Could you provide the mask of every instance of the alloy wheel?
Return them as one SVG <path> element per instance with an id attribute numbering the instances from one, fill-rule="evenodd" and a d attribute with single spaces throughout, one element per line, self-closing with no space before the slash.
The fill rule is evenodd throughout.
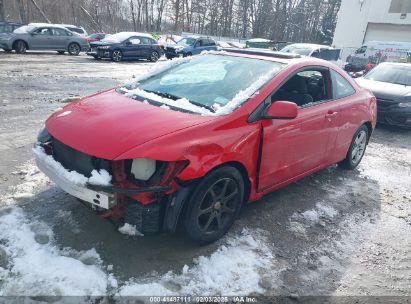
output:
<path id="1" fill-rule="evenodd" d="M 80 48 L 78 44 L 74 43 L 72 43 L 69 47 L 69 53 L 72 55 L 78 55 L 80 52 Z"/>
<path id="2" fill-rule="evenodd" d="M 27 48 L 25 43 L 22 41 L 18 41 L 17 46 L 17 52 L 21 54 L 26 52 Z"/>
<path id="3" fill-rule="evenodd" d="M 362 130 L 357 134 L 357 135 L 354 141 L 354 143 L 353 148 L 351 154 L 351 158 L 354 165 L 358 164 L 361 160 L 364 154 L 366 148 L 367 140 L 367 135 L 366 131 Z"/>
<path id="4" fill-rule="evenodd" d="M 240 197 L 240 192 L 237 184 L 232 178 L 224 178 L 215 182 L 208 190 L 205 194 L 199 206 L 197 224 L 201 231 L 206 234 L 211 234 L 223 229 L 235 214 L 237 209 L 236 205 Z"/>
<path id="5" fill-rule="evenodd" d="M 154 62 L 158 61 L 159 57 L 158 53 L 156 52 L 152 52 L 150 57 L 150 61 Z"/>
<path id="6" fill-rule="evenodd" d="M 121 51 L 117 50 L 115 51 L 114 51 L 112 55 L 113 61 L 118 62 L 120 62 L 122 59 L 122 55 Z"/>

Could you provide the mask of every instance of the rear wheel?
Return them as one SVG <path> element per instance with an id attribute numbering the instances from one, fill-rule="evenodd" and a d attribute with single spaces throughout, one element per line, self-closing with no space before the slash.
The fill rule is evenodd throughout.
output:
<path id="1" fill-rule="evenodd" d="M 239 214 L 244 197 L 244 182 L 242 176 L 238 170 L 232 167 L 222 167 L 208 174 L 198 185 L 188 203 L 184 219 L 184 227 L 187 234 L 192 240 L 202 243 L 211 243 L 222 237 L 229 229 Z"/>
<path id="2" fill-rule="evenodd" d="M 26 53 L 27 49 L 27 45 L 24 41 L 20 40 L 19 40 L 14 43 L 14 48 L 16 52 L 16 53 L 21 54 L 22 54 Z"/>
<path id="3" fill-rule="evenodd" d="M 114 50 L 112 53 L 111 57 L 112 61 L 117 62 L 118 62 L 122 61 L 123 57 L 123 53 L 119 50 Z"/>
<path id="4" fill-rule="evenodd" d="M 339 163 L 339 166 L 345 169 L 353 170 L 359 165 L 365 153 L 369 135 L 369 131 L 366 125 L 362 125 L 357 131 L 354 136 L 349 149 L 346 157 L 343 161 Z"/>
<path id="5" fill-rule="evenodd" d="M 157 62 L 159 60 L 159 56 L 158 52 L 154 51 L 153 51 L 150 56 L 149 60 L 152 62 Z"/>
<path id="6" fill-rule="evenodd" d="M 79 54 L 81 50 L 81 48 L 79 44 L 77 43 L 71 43 L 68 47 L 68 51 L 70 55 L 74 55 L 75 56 L 79 55 Z"/>

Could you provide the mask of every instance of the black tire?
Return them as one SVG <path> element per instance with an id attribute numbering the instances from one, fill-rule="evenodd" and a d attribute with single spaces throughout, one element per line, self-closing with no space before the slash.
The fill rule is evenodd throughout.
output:
<path id="1" fill-rule="evenodd" d="M 187 235 L 194 241 L 204 244 L 210 243 L 215 241 L 222 237 L 230 228 L 239 214 L 244 198 L 244 181 L 240 172 L 233 167 L 228 166 L 219 168 L 205 176 L 197 186 L 186 206 L 183 225 Z"/>
<path id="2" fill-rule="evenodd" d="M 14 48 L 16 52 L 16 53 L 21 54 L 27 53 L 26 52 L 28 47 L 27 46 L 26 42 L 22 40 L 17 40 L 14 44 Z"/>
<path id="3" fill-rule="evenodd" d="M 79 44 L 74 42 L 68 45 L 68 53 L 73 56 L 77 56 L 81 52 L 81 48 Z"/>
<path id="4" fill-rule="evenodd" d="M 58 54 L 62 55 L 66 52 L 64 51 L 58 51 L 57 50 Z"/>
<path id="5" fill-rule="evenodd" d="M 193 56 L 192 53 L 188 52 L 190 53 L 186 53 L 184 57 L 189 57 Z"/>
<path id="6" fill-rule="evenodd" d="M 11 53 L 12 51 L 12 49 L 5 49 L 4 51 L 7 53 Z"/>
<path id="7" fill-rule="evenodd" d="M 149 58 L 149 61 L 153 62 L 157 62 L 159 60 L 160 56 L 158 52 L 154 51 L 152 51 Z"/>
<path id="8" fill-rule="evenodd" d="M 121 62 L 123 59 L 123 55 L 122 51 L 118 50 L 114 50 L 111 55 L 111 60 L 115 62 Z"/>
<path id="9" fill-rule="evenodd" d="M 354 135 L 349 149 L 347 153 L 346 157 L 343 161 L 339 163 L 339 166 L 344 169 L 352 170 L 356 168 L 360 163 L 365 153 L 368 142 L 369 136 L 369 131 L 367 126 L 363 125 L 358 129 Z"/>

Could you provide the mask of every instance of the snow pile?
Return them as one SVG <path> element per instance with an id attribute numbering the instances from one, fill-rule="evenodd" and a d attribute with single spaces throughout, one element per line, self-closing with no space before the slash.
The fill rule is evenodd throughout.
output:
<path id="1" fill-rule="evenodd" d="M 293 232 L 298 235 L 306 236 L 306 229 L 314 225 L 319 224 L 323 226 L 326 225 L 324 221 L 329 220 L 335 217 L 339 213 L 333 207 L 324 205 L 323 203 L 317 203 L 315 208 L 305 211 L 301 213 L 295 213 L 290 217 L 288 226 L 288 230 Z"/>
<path id="2" fill-rule="evenodd" d="M 263 237 L 257 232 L 244 229 L 241 235 L 235 238 L 229 239 L 227 245 L 222 245 L 211 256 L 207 257 L 201 256 L 194 260 L 194 266 L 190 267 L 184 266 L 180 274 L 169 272 L 159 278 L 151 278 L 144 280 L 132 280 L 119 289 L 119 296 L 147 295 L 147 296 L 155 294 L 160 296 L 165 295 L 248 295 L 252 293 L 263 293 L 264 289 L 260 285 L 261 273 L 272 267 L 273 257 Z"/>
<path id="3" fill-rule="evenodd" d="M 89 179 L 87 177 L 75 171 L 70 171 L 65 168 L 51 156 L 46 154 L 43 148 L 37 145 L 32 149 L 37 157 L 45 163 L 48 167 L 59 175 L 63 177 L 73 183 L 80 186 L 84 186 L 88 183 L 95 185 L 107 186 L 111 185 L 111 181 L 112 177 L 106 170 L 101 170 L 98 172 L 97 170 L 93 170 Z"/>
<path id="4" fill-rule="evenodd" d="M 155 101 L 162 103 L 166 105 L 180 108 L 197 113 L 207 115 L 213 115 L 213 113 L 207 109 L 193 104 L 191 103 L 185 98 L 174 100 L 162 97 L 154 93 L 147 92 L 138 88 L 131 90 L 125 90 L 128 92 L 124 95 L 131 98 L 137 96 Z"/>
<path id="5" fill-rule="evenodd" d="M 12 209 L 3 209 L 0 214 L 0 228 L 2 240 L 2 249 L 7 257 L 7 261 L 0 268 L 0 296 L 44 296 L 98 296 L 106 294 L 108 289 L 116 286 L 116 280 L 101 270 L 101 259 L 95 251 L 77 252 L 78 259 L 69 256 L 65 256 L 65 252 L 60 250 L 52 244 L 52 233 L 44 223 L 30 223 L 21 209 L 16 207 Z"/>
<path id="6" fill-rule="evenodd" d="M 145 236 L 137 230 L 136 226 L 132 225 L 128 224 L 130 223 L 125 223 L 123 226 L 118 229 L 119 232 L 125 235 L 134 236 Z"/>

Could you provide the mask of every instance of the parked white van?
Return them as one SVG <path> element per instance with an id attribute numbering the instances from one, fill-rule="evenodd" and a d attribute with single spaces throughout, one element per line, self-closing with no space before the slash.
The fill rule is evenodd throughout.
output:
<path id="1" fill-rule="evenodd" d="M 348 71 L 359 71 L 364 70 L 367 65 L 370 64 L 374 66 L 382 62 L 405 62 L 410 60 L 409 56 L 411 49 L 411 43 L 407 42 L 397 42 L 375 41 L 371 41 L 366 43 L 356 50 L 355 53 L 347 57 L 347 62 L 344 68 Z"/>

